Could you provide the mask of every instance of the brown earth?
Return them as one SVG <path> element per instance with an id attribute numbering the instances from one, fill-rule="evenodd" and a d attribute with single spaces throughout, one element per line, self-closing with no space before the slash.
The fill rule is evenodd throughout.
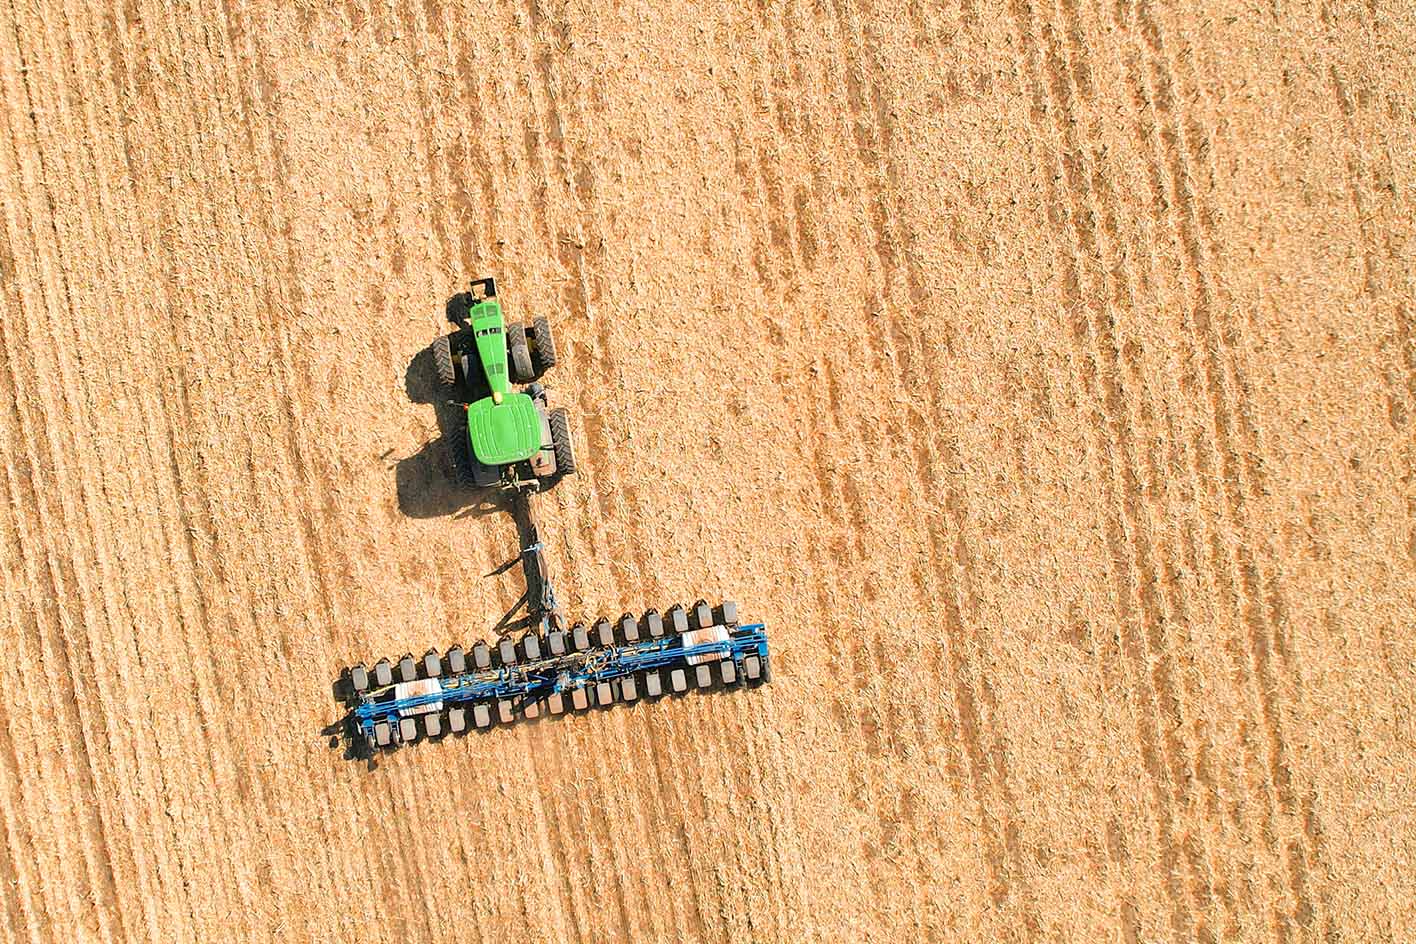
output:
<path id="1" fill-rule="evenodd" d="M 0 626 L 0 927 L 6 940 L 693 941 L 1411 941 L 1416 934 L 1413 613 L 1416 608 L 1415 8 L 1406 3 L 1243 4 L 789 1 L 707 13 L 694 3 L 289 4 L 129 2 L 107 13 L 70 0 L 10 1 L 0 13 L 0 409 L 3 575 Z M 424 366 L 448 297 L 482 274 L 495 274 L 512 314 L 551 314 L 569 356 L 549 381 L 581 432 L 584 472 L 540 502 L 563 602 L 583 616 L 728 595 L 770 628 L 777 674 L 769 689 L 603 712 L 400 751 L 371 771 L 330 747 L 331 681 L 350 662 L 475 639 L 516 599 L 518 577 L 483 577 L 516 550 L 511 520 L 450 486 Z"/>

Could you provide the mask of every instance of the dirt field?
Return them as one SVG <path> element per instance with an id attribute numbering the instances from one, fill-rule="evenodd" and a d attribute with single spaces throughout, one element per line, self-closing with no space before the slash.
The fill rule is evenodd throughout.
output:
<path id="1" fill-rule="evenodd" d="M 0 690 L 0 938 L 19 941 L 1408 941 L 1416 937 L 1416 671 L 1416 162 L 1416 8 L 1400 2 L 1288 4 L 790 0 L 710 13 L 689 2 L 278 4 L 129 2 L 107 14 L 71 0 L 13 0 L 0 10 L 0 487 Z M 583 617 L 726 596 L 770 627 L 776 670 L 768 689 L 590 714 L 400 751 L 371 771 L 330 747 L 331 681 L 350 662 L 474 641 L 519 595 L 519 576 L 483 577 L 516 551 L 512 521 L 449 484 L 425 358 L 451 295 L 491 273 L 513 315 L 550 314 L 569 354 L 548 381 L 581 433 L 583 473 L 540 502 L 562 601 Z"/>

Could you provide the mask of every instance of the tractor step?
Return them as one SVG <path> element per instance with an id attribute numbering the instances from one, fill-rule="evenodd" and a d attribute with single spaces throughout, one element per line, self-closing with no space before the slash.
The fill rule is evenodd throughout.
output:
<path id="1" fill-rule="evenodd" d="M 771 680 L 766 628 L 761 624 L 739 625 L 735 605 L 729 601 L 715 608 L 700 600 L 694 607 L 671 606 L 662 613 L 652 609 L 637 617 L 627 614 L 615 620 L 600 618 L 588 627 L 578 623 L 569 631 L 529 632 L 515 639 L 506 636 L 492 644 L 479 640 L 466 649 L 458 644 L 443 654 L 431 649 L 419 660 L 410 655 L 377 661 L 372 669 L 357 664 L 344 674 L 356 736 L 370 752 L 393 749 L 411 742 L 503 726 L 519 721 L 583 712 L 686 694 L 760 685 Z"/>

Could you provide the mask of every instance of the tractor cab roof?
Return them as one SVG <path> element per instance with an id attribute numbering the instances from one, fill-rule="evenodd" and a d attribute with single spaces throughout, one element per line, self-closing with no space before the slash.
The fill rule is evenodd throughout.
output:
<path id="1" fill-rule="evenodd" d="M 508 393 L 499 397 L 487 397 L 468 406 L 467 411 L 468 430 L 474 454 L 481 463 L 493 466 L 501 466 L 530 459 L 541 447 L 542 438 L 541 419 L 535 403 L 529 395 L 522 393 Z"/>

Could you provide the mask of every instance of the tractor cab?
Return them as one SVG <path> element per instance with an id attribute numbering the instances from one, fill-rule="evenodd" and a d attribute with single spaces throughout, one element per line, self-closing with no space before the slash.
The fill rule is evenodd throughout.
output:
<path id="1" fill-rule="evenodd" d="M 471 446 L 477 460 L 486 465 L 498 466 L 529 460 L 542 447 L 542 423 L 540 413 L 532 397 L 524 393 L 494 394 L 467 406 L 467 423 Z"/>

